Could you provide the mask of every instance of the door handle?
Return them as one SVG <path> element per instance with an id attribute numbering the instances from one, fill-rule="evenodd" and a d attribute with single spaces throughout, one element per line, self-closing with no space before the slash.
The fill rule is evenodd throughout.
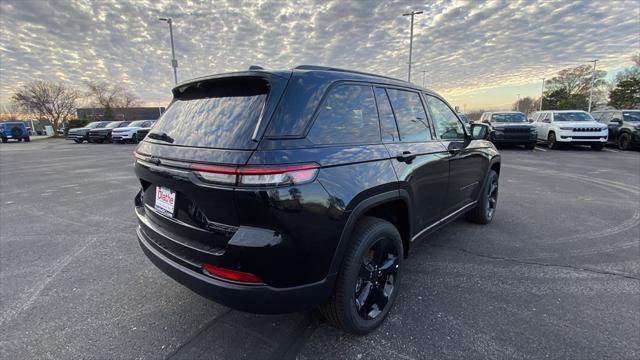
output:
<path id="1" fill-rule="evenodd" d="M 453 142 L 449 144 L 448 149 L 447 149 L 449 153 L 453 155 L 456 154 L 462 150 L 464 146 L 463 146 L 458 143 L 453 143 Z"/>
<path id="2" fill-rule="evenodd" d="M 408 164 L 412 162 L 416 157 L 418 155 L 413 154 L 409 151 L 403 151 L 402 154 L 397 155 L 396 158 L 398 161 L 408 163 Z"/>

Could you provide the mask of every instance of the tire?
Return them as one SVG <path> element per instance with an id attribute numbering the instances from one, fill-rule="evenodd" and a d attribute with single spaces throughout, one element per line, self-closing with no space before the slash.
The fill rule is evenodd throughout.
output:
<path id="1" fill-rule="evenodd" d="M 533 150 L 535 148 L 536 144 L 537 143 L 528 143 L 530 144 L 525 144 L 525 149 L 529 150 Z"/>
<path id="2" fill-rule="evenodd" d="M 74 139 L 74 142 L 79 144 L 83 142 L 82 140 Z"/>
<path id="3" fill-rule="evenodd" d="M 370 217 L 362 217 L 355 226 L 351 236 L 349 247 L 346 251 L 334 289 L 328 301 L 319 308 L 320 312 L 330 324 L 346 332 L 356 335 L 365 335 L 380 326 L 388 314 L 398 294 L 403 258 L 403 246 L 401 237 L 395 226 L 389 222 L 381 219 Z"/>
<path id="4" fill-rule="evenodd" d="M 551 132 L 548 134 L 547 143 L 549 149 L 554 149 L 554 150 L 559 148 L 559 145 L 556 140 L 556 136 L 555 133 Z"/>
<path id="5" fill-rule="evenodd" d="M 131 142 L 134 144 L 137 144 L 138 143 L 137 134 L 133 134 L 131 138 Z"/>
<path id="6" fill-rule="evenodd" d="M 478 202 L 474 208 L 469 211 L 466 215 L 467 220 L 479 224 L 489 224 L 494 218 L 497 205 L 499 187 L 498 186 L 498 175 L 494 170 L 490 170 L 487 176 L 487 180 L 481 194 Z"/>
<path id="7" fill-rule="evenodd" d="M 621 150 L 629 150 L 631 143 L 631 138 L 630 134 L 625 132 L 625 133 L 620 134 L 618 141 L 618 148 Z"/>
<path id="8" fill-rule="evenodd" d="M 30 138 L 28 135 L 25 139 L 24 137 L 24 141 L 26 142 L 30 142 Z"/>
<path id="9" fill-rule="evenodd" d="M 2 143 L 7 143 L 8 142 L 8 138 L 4 137 L 1 138 Z"/>
<path id="10" fill-rule="evenodd" d="M 604 148 L 604 144 L 600 143 L 596 144 L 591 144 L 590 146 L 592 150 L 596 151 L 600 151 Z"/>

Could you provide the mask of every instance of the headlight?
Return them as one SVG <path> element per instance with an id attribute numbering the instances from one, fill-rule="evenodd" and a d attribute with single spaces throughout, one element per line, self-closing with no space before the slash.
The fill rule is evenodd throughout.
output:
<path id="1" fill-rule="evenodd" d="M 640 130 L 640 125 L 637 125 L 633 127 L 637 130 Z"/>
<path id="2" fill-rule="evenodd" d="M 573 130 L 573 127 L 560 127 L 560 130 Z"/>

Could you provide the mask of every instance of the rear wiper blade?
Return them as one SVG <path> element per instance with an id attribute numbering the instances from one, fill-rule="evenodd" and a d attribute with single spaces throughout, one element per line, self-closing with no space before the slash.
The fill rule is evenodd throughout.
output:
<path id="1" fill-rule="evenodd" d="M 159 140 L 164 141 L 169 143 L 173 143 L 174 141 L 174 139 L 169 136 L 165 133 L 153 133 L 153 132 L 146 135 L 150 138 Z"/>

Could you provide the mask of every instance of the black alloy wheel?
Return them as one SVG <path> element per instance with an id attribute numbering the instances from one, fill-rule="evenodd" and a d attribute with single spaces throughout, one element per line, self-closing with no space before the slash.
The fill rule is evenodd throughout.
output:
<path id="1" fill-rule="evenodd" d="M 487 217 L 490 221 L 493 217 L 495 213 L 497 205 L 498 195 L 498 180 L 497 176 L 490 178 L 490 183 L 488 188 L 487 199 L 487 205 L 486 207 Z"/>
<path id="2" fill-rule="evenodd" d="M 629 134 L 625 132 L 625 133 L 620 134 L 618 141 L 618 148 L 621 150 L 628 150 L 630 146 L 631 140 L 630 134 Z"/>
<path id="3" fill-rule="evenodd" d="M 384 320 L 388 314 L 398 294 L 404 253 L 402 239 L 396 227 L 391 223 L 383 219 L 366 216 L 360 219 L 354 227 L 351 237 L 349 247 L 346 251 L 338 274 L 333 292 L 327 302 L 320 307 L 320 313 L 334 326 L 354 335 L 364 335 L 376 329 Z"/>
<path id="4" fill-rule="evenodd" d="M 481 192 L 478 202 L 470 211 L 466 213 L 466 217 L 469 221 L 480 224 L 488 224 L 493 220 L 497 207 L 499 187 L 498 184 L 498 175 L 495 170 L 490 170 L 488 174 L 484 187 Z"/>
<path id="5" fill-rule="evenodd" d="M 388 303 L 391 296 L 394 292 L 399 265 L 399 257 L 398 250 L 389 238 L 380 238 L 366 251 L 360 266 L 360 271 L 356 280 L 354 299 L 354 303 L 361 318 L 365 320 L 372 320 L 379 316 Z"/>

